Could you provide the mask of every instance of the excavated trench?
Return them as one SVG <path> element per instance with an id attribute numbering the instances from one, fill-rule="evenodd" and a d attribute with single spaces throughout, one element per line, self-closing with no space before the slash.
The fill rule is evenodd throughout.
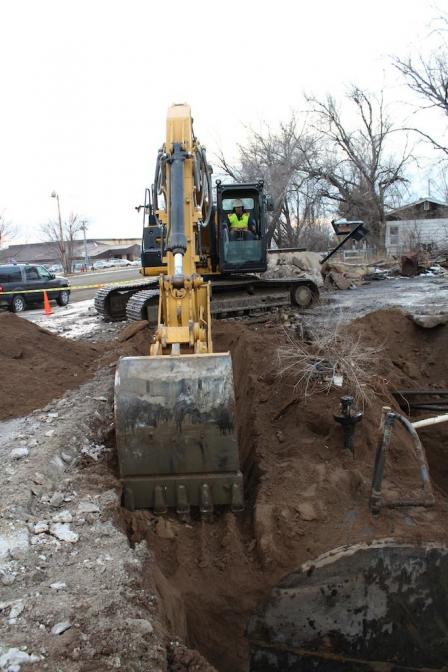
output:
<path id="1" fill-rule="evenodd" d="M 121 513 L 131 544 L 146 539 L 154 558 L 151 581 L 156 584 L 169 638 L 181 640 L 198 653 L 172 648 L 168 669 L 179 671 L 190 669 L 229 672 L 288 669 L 307 670 L 308 661 L 290 666 L 271 652 L 276 634 L 265 625 L 272 616 L 272 604 L 266 608 L 266 599 L 291 599 L 291 582 L 308 627 L 325 621 L 322 604 L 311 601 L 307 612 L 307 583 L 298 567 L 307 562 L 309 577 L 320 563 L 315 559 L 337 547 L 359 545 L 363 549 L 376 540 L 392 539 L 400 548 L 389 551 L 398 567 L 401 559 L 413 567 L 421 557 L 428 558 L 428 543 L 443 548 L 448 541 L 445 521 L 448 510 L 448 469 L 446 457 L 446 424 L 422 433 L 436 495 L 436 506 L 430 510 L 419 507 L 384 510 L 374 518 L 368 504 L 381 408 L 385 404 L 397 407 L 391 392 L 395 389 L 448 388 L 448 365 L 445 356 L 448 333 L 442 328 L 420 330 L 398 311 L 380 311 L 355 322 L 351 327 L 366 343 L 384 345 L 374 377 L 378 392 L 357 430 L 354 459 L 342 446 L 342 434 L 333 417 L 344 389 L 317 394 L 306 401 L 293 389 L 293 381 L 277 377 L 277 347 L 285 341 L 285 334 L 276 324 L 259 326 L 233 322 L 215 324 L 214 339 L 216 351 L 232 351 L 241 461 L 246 483 L 246 510 L 238 516 L 218 509 L 212 524 L 193 516 L 189 523 L 182 523 L 174 517 L 158 518 L 147 511 Z M 392 607 L 396 625 L 383 622 L 372 608 L 359 627 L 372 644 L 367 652 L 357 647 L 366 660 L 359 662 L 351 645 L 353 623 L 334 638 L 309 639 L 310 649 L 325 647 L 331 664 L 323 670 L 363 669 L 367 659 L 387 662 L 395 656 L 394 642 L 408 626 Z M 378 604 L 394 591 L 382 574 L 384 568 L 393 564 L 381 549 L 366 571 L 361 556 L 347 552 L 322 580 L 336 585 L 331 594 L 338 622 L 348 596 L 338 586 L 356 575 L 362 601 L 375 600 L 362 583 L 374 575 L 384 590 Z M 383 487 L 390 496 L 402 496 L 419 490 L 418 471 L 410 447 L 399 431 L 392 440 Z M 427 586 L 415 583 L 413 574 L 406 592 L 410 601 L 419 601 Z M 426 645 L 414 659 L 434 670 L 439 658 L 425 655 Z M 285 657 L 289 644 L 300 648 L 303 643 L 295 641 L 291 629 L 289 640 L 277 642 Z M 445 591 L 434 617 L 446 623 Z M 253 654 L 251 663 L 246 627 L 253 614 L 259 615 L 251 621 Z M 139 355 L 139 341 L 146 349 L 146 339 L 138 333 L 132 348 Z M 438 644 L 439 631 L 428 635 L 433 651 Z M 389 637 L 390 652 L 381 650 L 384 637 Z M 428 575 L 434 583 L 442 578 L 431 569 Z M 271 590 L 286 576 L 286 588 Z M 446 562 L 442 550 L 434 563 Z M 342 662 L 342 653 L 355 663 Z M 268 641 L 257 642 L 261 632 Z M 316 578 L 318 596 L 323 590 Z M 375 627 L 381 624 L 377 640 Z"/>

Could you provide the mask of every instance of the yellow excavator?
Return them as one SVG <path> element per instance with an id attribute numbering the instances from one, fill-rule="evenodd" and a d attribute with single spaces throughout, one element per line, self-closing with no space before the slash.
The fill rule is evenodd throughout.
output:
<path id="1" fill-rule="evenodd" d="M 230 353 L 213 353 L 210 304 L 210 286 L 197 271 L 206 262 L 199 248 L 201 233 L 210 217 L 209 173 L 203 149 L 194 135 L 190 110 L 187 105 L 173 105 L 168 112 L 165 144 L 159 158 L 165 207 L 155 209 L 155 215 L 166 232 L 163 248 L 163 272 L 159 279 L 157 327 L 147 356 L 121 358 L 117 367 L 115 389 L 116 436 L 120 473 L 124 490 L 124 504 L 128 509 L 151 508 L 158 514 L 173 506 L 180 516 L 188 516 L 191 506 L 198 507 L 203 516 L 212 515 L 214 505 L 228 505 L 235 511 L 243 508 L 243 479 L 239 466 L 232 364 Z M 251 243 L 241 240 L 240 247 Z"/>
<path id="2" fill-rule="evenodd" d="M 310 307 L 319 298 L 319 289 L 311 276 L 272 277 L 272 273 L 266 275 L 269 255 L 277 258 L 284 253 L 298 253 L 299 249 L 267 250 L 267 213 L 273 208 L 272 199 L 265 193 L 263 180 L 247 183 L 227 183 L 217 179 L 213 190 L 211 176 L 212 170 L 207 160 L 205 148 L 194 137 L 190 108 L 186 105 L 175 105 L 168 112 L 168 130 L 165 144 L 158 153 L 152 190 L 146 188 L 144 204 L 137 207 L 138 211 L 143 210 L 143 227 L 140 281 L 106 286 L 100 289 L 95 296 L 95 308 L 105 321 L 135 320 L 148 319 L 153 326 L 158 324 L 160 274 L 169 275 L 175 270 L 169 270 L 170 248 L 177 237 L 186 237 L 189 246 L 184 255 L 185 272 L 198 270 L 204 280 L 211 282 L 210 312 L 215 319 L 293 305 L 301 309 Z M 229 221 L 237 201 L 243 204 L 244 213 L 251 221 L 251 231 L 229 230 Z M 189 199 L 189 208 L 183 212 L 182 232 L 175 231 L 173 226 L 180 227 L 180 219 L 175 204 L 179 198 Z M 183 141 L 176 141 L 177 125 L 191 129 L 182 131 L 180 138 L 190 137 L 188 151 Z M 185 147 L 174 154 L 174 144 Z M 180 158 L 179 151 L 192 154 Z M 182 181 L 177 177 L 183 165 Z"/>

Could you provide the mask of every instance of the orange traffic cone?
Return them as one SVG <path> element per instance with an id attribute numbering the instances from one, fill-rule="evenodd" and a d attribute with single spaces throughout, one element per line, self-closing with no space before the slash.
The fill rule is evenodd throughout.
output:
<path id="1" fill-rule="evenodd" d="M 44 314 L 48 316 L 53 314 L 53 312 L 51 308 L 46 290 L 44 290 Z"/>

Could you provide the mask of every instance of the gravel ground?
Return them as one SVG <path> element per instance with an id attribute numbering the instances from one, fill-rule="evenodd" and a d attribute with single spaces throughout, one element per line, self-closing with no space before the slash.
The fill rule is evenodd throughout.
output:
<path id="1" fill-rule="evenodd" d="M 27 417 L 0 424 L 0 453 L 3 475 L 0 502 L 0 670 L 16 672 L 24 665 L 28 669 L 74 672 L 116 669 L 155 671 L 167 669 L 163 630 L 159 618 L 158 598 L 151 585 L 142 585 L 144 565 L 152 562 L 144 543 L 131 547 L 120 520 L 119 484 L 111 466 L 113 368 L 100 370 L 93 380 Z"/>

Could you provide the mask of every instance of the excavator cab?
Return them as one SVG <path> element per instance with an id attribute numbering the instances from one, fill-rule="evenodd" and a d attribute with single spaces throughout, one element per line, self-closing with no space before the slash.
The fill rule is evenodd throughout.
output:
<path id="1" fill-rule="evenodd" d="M 217 217 L 219 240 L 219 259 L 220 269 L 222 273 L 249 272 L 264 272 L 267 267 L 266 228 L 266 212 L 268 208 L 268 200 L 263 191 L 264 185 L 262 180 L 256 183 L 238 184 L 222 184 L 218 179 L 216 183 L 217 209 Z M 234 204 L 238 201 L 243 203 L 244 212 L 248 214 L 252 227 L 251 231 L 239 230 L 231 232 L 229 217 L 234 211 Z"/>

